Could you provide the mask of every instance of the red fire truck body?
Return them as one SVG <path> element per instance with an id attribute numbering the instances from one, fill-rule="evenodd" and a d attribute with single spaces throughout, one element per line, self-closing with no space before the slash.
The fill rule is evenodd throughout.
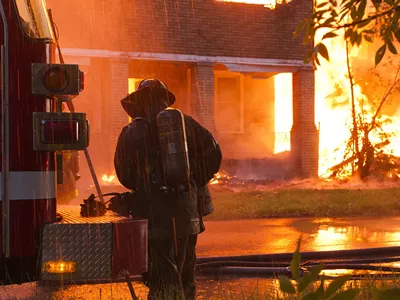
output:
<path id="1" fill-rule="evenodd" d="M 56 216 L 57 209 L 56 192 L 57 181 L 56 154 L 63 150 L 86 150 L 89 138 L 89 126 L 84 113 L 64 113 L 55 109 L 62 96 L 69 95 L 77 95 L 83 88 L 83 74 L 77 65 L 67 65 L 55 64 L 55 39 L 52 25 L 44 0 L 0 0 L 1 82 L 1 167 L 0 204 L 1 217 L 0 227 L 1 265 L 0 282 L 5 283 L 14 283 L 41 279 L 58 279 L 60 274 L 67 275 L 74 280 L 83 279 L 95 279 L 99 277 L 116 277 L 124 269 L 135 275 L 146 271 L 147 259 L 147 224 L 145 220 L 134 220 L 118 217 L 104 217 L 100 220 L 95 218 L 86 219 L 79 216 L 79 209 L 63 208 L 64 220 L 57 223 Z"/>

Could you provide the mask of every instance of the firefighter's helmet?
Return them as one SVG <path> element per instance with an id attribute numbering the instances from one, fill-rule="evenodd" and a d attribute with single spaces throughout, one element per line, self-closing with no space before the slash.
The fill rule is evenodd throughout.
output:
<path id="1" fill-rule="evenodd" d="M 121 103 L 124 109 L 132 119 L 136 117 L 136 107 L 141 105 L 145 101 L 156 101 L 165 100 L 168 106 L 174 105 L 175 101 L 175 95 L 170 91 L 168 89 L 165 83 L 160 80 L 156 79 L 145 79 L 140 82 L 136 91 L 128 95 L 128 96 L 121 100 Z"/>

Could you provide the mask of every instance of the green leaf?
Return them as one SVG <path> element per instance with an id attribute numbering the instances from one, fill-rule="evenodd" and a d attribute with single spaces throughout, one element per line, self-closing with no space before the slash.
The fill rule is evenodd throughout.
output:
<path id="1" fill-rule="evenodd" d="M 293 294 L 296 293 L 295 287 L 293 285 L 289 278 L 285 276 L 280 276 L 278 277 L 280 285 L 280 290 L 285 293 Z"/>
<path id="2" fill-rule="evenodd" d="M 368 34 L 375 34 L 375 31 L 372 29 L 367 29 L 369 30 L 364 30 L 363 33 Z"/>
<path id="3" fill-rule="evenodd" d="M 339 12 L 340 19 L 339 17 L 338 23 L 342 22 L 345 17 L 348 16 L 349 10 L 350 9 L 343 9 L 343 10 Z"/>
<path id="4" fill-rule="evenodd" d="M 362 28 L 368 25 L 372 20 L 370 19 L 368 19 L 362 22 L 357 25 L 358 28 Z"/>
<path id="5" fill-rule="evenodd" d="M 324 58 L 328 61 L 329 61 L 329 55 L 327 47 L 322 43 L 320 43 L 317 45 L 318 49 L 318 53 Z"/>
<path id="6" fill-rule="evenodd" d="M 326 13 L 331 11 L 329 10 L 331 9 L 319 9 L 315 11 L 315 14 L 321 16 Z"/>
<path id="7" fill-rule="evenodd" d="M 319 9 L 317 8 L 321 8 L 329 4 L 329 2 L 323 2 L 319 4 L 318 4 L 316 8 Z"/>
<path id="8" fill-rule="evenodd" d="M 335 26 L 332 24 L 336 23 L 335 18 L 333 17 L 331 17 L 327 19 L 318 27 L 320 28 L 325 28 L 323 27 L 332 28 Z"/>
<path id="9" fill-rule="evenodd" d="M 340 6 L 343 8 L 341 12 L 342 13 L 347 10 L 350 10 L 353 6 L 354 2 L 353 4 L 353 1 L 345 1 L 343 2 L 347 4 L 343 5 Z"/>
<path id="10" fill-rule="evenodd" d="M 350 43 L 353 45 L 355 45 L 357 42 L 358 37 L 359 33 L 358 35 L 357 31 L 353 31 L 350 37 Z"/>
<path id="11" fill-rule="evenodd" d="M 360 34 L 357 34 L 356 44 L 359 46 L 360 46 L 362 42 L 362 37 L 364 37 Z"/>
<path id="12" fill-rule="evenodd" d="M 378 65 L 381 61 L 386 51 L 386 46 L 387 48 L 386 44 L 385 44 L 381 46 L 377 51 L 375 55 L 375 65 Z"/>
<path id="13" fill-rule="evenodd" d="M 392 300 L 399 299 L 400 297 L 400 288 L 392 288 L 394 289 L 389 289 L 382 291 L 378 292 L 377 296 L 377 300 Z"/>
<path id="14" fill-rule="evenodd" d="M 309 23 L 308 25 L 307 23 L 305 36 L 308 37 L 314 37 L 315 32 L 315 28 L 312 26 L 313 25 Z"/>
<path id="15" fill-rule="evenodd" d="M 314 60 L 316 64 L 316 65 L 320 66 L 321 65 L 319 59 L 317 55 L 314 56 Z"/>
<path id="16" fill-rule="evenodd" d="M 303 20 L 305 21 L 303 21 L 297 26 L 295 31 L 294 34 L 296 36 L 304 29 L 307 23 L 307 21 Z"/>
<path id="17" fill-rule="evenodd" d="M 353 31 L 352 28 L 348 28 L 345 32 L 345 39 L 347 39 L 351 37 Z"/>
<path id="18" fill-rule="evenodd" d="M 351 9 L 350 15 L 353 20 L 356 21 L 358 20 L 357 11 L 356 7 L 354 6 L 352 6 Z"/>
<path id="19" fill-rule="evenodd" d="M 367 42 L 372 43 L 373 42 L 373 38 L 369 35 L 364 35 L 364 38 Z"/>
<path id="20" fill-rule="evenodd" d="M 319 293 L 313 292 L 311 292 L 309 293 L 304 296 L 303 296 L 302 300 L 319 300 L 320 298 L 318 294 Z"/>
<path id="21" fill-rule="evenodd" d="M 329 300 L 351 300 L 355 298 L 359 292 L 359 290 L 357 289 L 347 289 L 349 290 L 342 291 L 338 293 L 333 297 Z"/>
<path id="22" fill-rule="evenodd" d="M 304 63 L 310 63 L 310 62 L 312 59 L 313 55 L 313 51 L 309 51 L 306 56 L 304 60 Z"/>
<path id="23" fill-rule="evenodd" d="M 358 8 L 357 15 L 359 18 L 360 21 L 363 17 L 364 16 L 367 2 L 367 0 L 361 0 L 360 4 Z"/>
<path id="24" fill-rule="evenodd" d="M 333 38 L 339 36 L 335 33 L 333 32 L 329 32 L 325 34 L 322 38 L 322 40 L 324 39 Z"/>
<path id="25" fill-rule="evenodd" d="M 325 280 L 325 279 L 324 275 L 322 275 L 320 283 L 320 285 L 317 290 L 316 292 L 320 298 L 324 297 L 325 291 L 324 292 L 325 284 L 324 286 Z"/>
<path id="26" fill-rule="evenodd" d="M 379 9 L 380 5 L 382 2 L 382 0 L 372 0 L 373 3 L 376 10 L 378 10 Z"/>
<path id="27" fill-rule="evenodd" d="M 388 41 L 387 43 L 389 51 L 393 54 L 398 54 L 398 53 L 395 46 L 394 45 L 391 41 Z"/>
<path id="28" fill-rule="evenodd" d="M 297 281 L 299 280 L 300 274 L 299 276 L 300 258 L 300 246 L 302 237 L 300 236 L 299 240 L 298 240 L 296 249 L 294 253 L 293 254 L 292 260 L 290 266 L 291 271 L 293 278 Z"/>
<path id="29" fill-rule="evenodd" d="M 350 275 L 342 275 L 344 276 L 339 276 L 334 279 L 327 288 L 325 292 L 325 297 L 327 298 L 329 297 L 338 291 L 351 277 Z"/>
<path id="30" fill-rule="evenodd" d="M 394 34 L 398 42 L 400 42 L 400 29 L 396 29 L 398 30 L 394 32 Z"/>
<path id="31" fill-rule="evenodd" d="M 319 274 L 323 269 L 323 265 L 317 265 L 310 269 L 310 271 L 303 276 L 300 281 L 298 285 L 298 291 L 301 292 L 311 283 L 315 281 L 318 278 Z"/>

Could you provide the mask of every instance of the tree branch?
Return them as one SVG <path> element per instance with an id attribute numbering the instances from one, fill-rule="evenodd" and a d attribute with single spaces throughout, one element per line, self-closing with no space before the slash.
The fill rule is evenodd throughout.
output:
<path id="1" fill-rule="evenodd" d="M 327 27 L 336 30 L 344 28 L 352 27 L 356 25 L 374 20 L 386 15 L 392 12 L 395 12 L 400 11 L 400 6 L 396 6 L 388 10 L 361 20 L 352 22 L 353 23 L 347 23 L 342 25 L 332 26 L 321 26 L 316 28 L 316 29 L 325 28 Z"/>
<path id="2" fill-rule="evenodd" d="M 358 134 L 358 129 L 356 115 L 355 99 L 354 90 L 354 86 L 353 77 L 351 71 L 349 52 L 349 47 L 347 39 L 345 42 L 346 48 L 346 60 L 348 75 L 350 83 L 351 99 L 351 107 L 353 126 L 352 133 L 353 145 L 355 153 L 355 155 L 359 158 L 360 154 L 358 141 L 359 137 Z"/>
<path id="3" fill-rule="evenodd" d="M 392 92 L 395 87 L 400 81 L 400 80 L 398 77 L 400 73 L 400 66 L 397 70 L 397 71 L 394 78 L 393 84 L 390 85 L 382 99 L 371 121 L 369 130 L 367 131 L 370 132 L 375 126 L 376 118 L 377 118 L 384 104 L 389 96 Z"/>

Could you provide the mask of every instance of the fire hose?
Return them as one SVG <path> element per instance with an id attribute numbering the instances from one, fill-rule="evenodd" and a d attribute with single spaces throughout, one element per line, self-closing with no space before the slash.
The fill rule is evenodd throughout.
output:
<path id="1" fill-rule="evenodd" d="M 325 270 L 335 270 L 339 269 L 354 270 L 360 270 L 380 272 L 400 273 L 400 268 L 396 267 L 376 265 L 376 264 L 396 262 L 400 262 L 400 247 L 384 247 L 380 248 L 376 248 L 345 250 L 303 252 L 299 254 L 304 262 L 300 264 L 300 274 L 308 272 L 309 268 L 322 264 Z M 291 253 L 279 253 L 275 254 L 269 254 L 221 257 L 206 257 L 198 258 L 197 263 L 196 270 L 199 275 L 231 275 L 243 277 L 274 277 L 278 275 L 285 275 L 290 276 L 291 272 L 289 267 L 293 254 Z M 370 274 L 357 274 L 357 276 L 364 276 Z"/>
<path id="2" fill-rule="evenodd" d="M 308 261 L 311 260 L 321 260 L 355 258 L 365 257 L 374 258 L 389 257 L 400 256 L 400 246 L 394 247 L 385 247 L 361 249 L 341 250 L 317 251 L 301 252 L 301 258 Z M 206 257 L 200 258 L 198 259 L 199 263 L 206 263 L 218 261 L 237 261 L 268 262 L 266 261 L 275 262 L 290 262 L 293 255 L 292 253 L 278 253 L 276 254 L 262 254 L 256 255 L 234 256 Z"/>
<path id="3" fill-rule="evenodd" d="M 225 262 L 221 262 L 209 264 L 197 264 L 196 269 L 197 273 L 203 275 L 239 275 L 242 277 L 252 277 L 255 275 L 258 277 L 263 276 L 290 275 L 291 272 L 289 266 L 288 268 L 289 263 L 283 264 L 270 265 L 261 263 L 237 262 L 233 261 L 227 261 Z M 338 263 L 334 261 L 332 262 L 326 263 L 315 261 L 315 262 L 300 266 L 300 273 L 302 274 L 307 273 L 309 269 L 318 265 L 322 264 L 324 270 L 336 270 L 340 269 L 374 271 L 383 272 L 400 273 L 400 268 L 387 266 L 372 265 L 367 263 L 361 264 L 353 263 L 351 260 Z M 399 257 L 390 259 L 393 261 L 400 261 Z"/>

